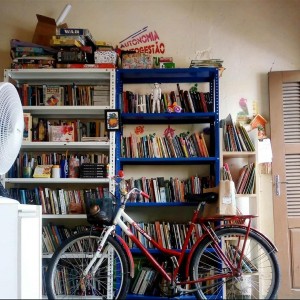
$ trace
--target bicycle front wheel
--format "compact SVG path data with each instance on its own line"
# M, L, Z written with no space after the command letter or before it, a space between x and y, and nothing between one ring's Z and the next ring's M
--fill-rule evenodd
M80 298L97 297L97 299L125 299L128 291L130 280L128 262L124 252L120 245L113 237L109 236L102 252L101 259L97 260L89 271L87 275L83 276L83 272L93 257L98 247L100 241L99 232L84 232L71 237L64 242L55 252L48 267L46 279L46 283L47 295L49 299L66 298Z
M249 236L245 243L246 230L242 228L222 228L215 232L220 242L221 247L228 260L237 266L241 256L243 245L245 245L244 252L244 256L241 262L241 267L238 275L233 275L226 262L220 256L216 250L212 240L208 237L203 240L196 249L191 262L190 276L192 280L197 280L201 278L211 277L202 282L196 283L193 287L198 289L195 294L198 299L270 299L275 298L279 285L279 276L280 278L279 266L274 251L275 251L266 240L255 232L250 232ZM213 276L219 276L219 278L213 278Z

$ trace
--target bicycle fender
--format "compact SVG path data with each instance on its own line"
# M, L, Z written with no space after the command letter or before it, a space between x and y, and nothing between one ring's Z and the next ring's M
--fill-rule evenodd
M277 252L278 252L278 250L274 243L265 235L261 232L256 229L251 227L250 230L252 232L253 232L258 235L266 241L270 246L272 248ZM231 224L225 224L227 225L219 226L214 230L217 230L217 228L244 228L246 231L248 227L244 225L240 224L242 225L236 226L235 224L229 225Z
M122 237L116 234L113 235L117 238L117 239L119 242L123 247L127 255L129 261L130 273L130 277L133 278L134 278L134 262L132 254L129 247L128 246Z
M195 250L197 247L206 236L208 236L208 234L205 234L199 238L192 247L189 254L186 265L186 271L185 269L186 275L187 276L189 276L190 264L192 258ZM258 230L254 228L250 228L250 232L251 231L255 233L264 239L277 253L278 251L278 249L277 248L271 240L262 233L258 231ZM247 230L247 226L243 225L241 225L237 226L233 224L231 225L225 224L227 225L222 225L215 228L215 231L222 228L242 228L246 230Z

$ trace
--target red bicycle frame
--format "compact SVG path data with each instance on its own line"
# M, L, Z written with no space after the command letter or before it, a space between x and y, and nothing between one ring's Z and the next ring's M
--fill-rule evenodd
M125 213L125 205L121 206L115 218L115 224L118 224L126 235L131 239L152 264L157 271L169 282L174 282L178 285L187 284L230 277L234 274L236 274L241 266L247 239L251 228L251 219L256 216L248 215L226 216L203 218L199 218L199 214L201 207L205 203L200 203L193 214L192 220L187 231L185 239L181 250L174 250L163 247L143 230L132 218ZM186 278L188 278L189 267L192 255L193 255L194 251L201 241L208 236L213 241L214 249L224 263L230 269L231 273L215 275L210 276L193 281L175 282L181 265L186 254L186 251L191 237L197 223L200 224L204 234L197 240L188 254L188 258L186 268ZM210 222L218 222L227 223L216 228L228 226L232 228L233 224L235 227L246 228L246 233L239 259L237 265L233 265L221 248L220 243L213 229L210 225ZM175 257L177 261L172 277L165 270L148 250L132 232L122 219L126 221L148 240L152 245L162 253L170 257ZM236 224L236 222L245 222L245 220L249 220L248 225ZM124 240L123 245L126 244Z

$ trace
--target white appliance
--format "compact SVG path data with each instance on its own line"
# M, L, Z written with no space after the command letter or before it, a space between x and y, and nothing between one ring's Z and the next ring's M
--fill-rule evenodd
M41 221L41 207L33 205L21 205L18 201L5 197L6 193L0 182L0 289L0 299L41 299L42 282L41 278L42 266L42 252L41 239L42 235L41 230L42 226ZM24 126L23 111L18 93L16 89L12 84L8 83L0 83L0 176L6 173L12 165L18 155L22 142Z
M42 243L41 238L42 234L41 230L42 226L41 221L41 207L36 205L24 205L15 200L0 197L0 299L42 299Z

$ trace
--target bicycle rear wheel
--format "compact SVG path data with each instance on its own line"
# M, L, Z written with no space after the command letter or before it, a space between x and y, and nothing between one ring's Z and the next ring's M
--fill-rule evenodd
M193 285L198 289L195 294L198 299L271 299L275 297L279 286L279 279L280 275L279 266L274 251L275 251L266 240L255 232L250 232L249 236L245 245L244 256L239 276L232 275L230 270L226 264L217 253L213 245L212 240L208 237L203 240L196 249L191 262L190 275L192 280L198 280L198 278L204 278L211 275L223 275L221 279L212 279ZM236 265L239 259L245 239L246 230L242 228L222 228L215 232L217 236L220 240L220 244L228 260Z
M98 259L90 270L87 276L83 276L83 271L89 263L96 251L100 241L99 232L84 232L71 237L64 242L55 252L48 267L46 279L46 283L47 295L49 299L66 298L70 298L74 297L79 298L96 297L99 299L125 299L128 291L130 280L128 262L124 252L120 245L113 237L109 236L103 250L104 257L99 266L96 266Z

